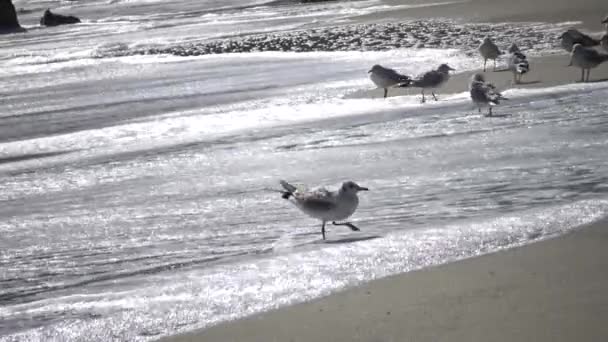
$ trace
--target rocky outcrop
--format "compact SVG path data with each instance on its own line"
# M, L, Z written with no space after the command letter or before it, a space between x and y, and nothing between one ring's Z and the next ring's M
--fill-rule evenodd
M15 8L11 1L12 0L0 0L0 33L15 32L23 30L19 24L16 13Z
M40 24L44 26L55 26L67 24L71 24L80 23L80 19L74 16L69 16L53 13L48 8L44 13L43 17L40 20Z

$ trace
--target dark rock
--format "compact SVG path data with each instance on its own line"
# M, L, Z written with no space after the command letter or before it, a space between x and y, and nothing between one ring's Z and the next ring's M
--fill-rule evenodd
M13 32L23 31L18 21L16 12L11 0L0 0L0 33L4 33Z
M47 26L56 26L66 24L70 24L81 23L80 19L74 16L69 16L58 14L52 13L48 8L44 13L43 17L40 20L40 25Z

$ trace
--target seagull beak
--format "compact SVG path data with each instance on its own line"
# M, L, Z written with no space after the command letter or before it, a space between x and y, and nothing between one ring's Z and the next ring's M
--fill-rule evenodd
M451 67L449 67L448 66L449 70L453 71L457 70Z
M372 72L371 68L368 72L369 73L371 73Z
M359 186L358 189L358 191L368 191L370 190L366 187L363 187Z

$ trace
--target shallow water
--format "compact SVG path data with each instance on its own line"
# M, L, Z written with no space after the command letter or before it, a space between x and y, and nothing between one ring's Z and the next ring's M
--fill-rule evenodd
M99 58L99 49L131 49L142 44L176 44L216 34L198 20L215 15L217 32L241 18L250 32L288 29L281 23L260 23L246 19L266 11L278 11L293 28L312 24L302 8L284 5L217 10L222 6L241 6L241 2L174 2L169 6L153 2L121 1L117 3L85 2L62 8L93 19L78 26L31 30L26 34L0 37L5 47L0 64L0 202L0 341L31 340L147 340L327 294L362 281L506 248L560 234L605 215L608 208L606 178L608 85L602 83L569 85L548 89L506 91L512 101L496 109L497 118L485 118L475 112L465 93L441 97L441 101L421 106L415 95L381 99L351 99L348 94L372 87L365 71L378 61L412 75L441 61L465 71L480 65L463 50L407 49L358 52L268 52L182 57L162 55ZM273 192L279 179L313 185L337 186L349 178L373 190L361 195L361 206L352 219L363 231L355 234L342 227L330 227L327 242L320 241L319 226ZM308 11L339 19L385 7L379 0L312 6ZM117 6L122 6L130 18L107 19ZM125 34L111 33L117 25Z

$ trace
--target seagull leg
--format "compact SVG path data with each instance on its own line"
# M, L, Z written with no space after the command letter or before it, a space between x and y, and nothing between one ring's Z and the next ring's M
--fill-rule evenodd
M590 67L588 70L587 68L587 73L586 82L589 82L590 74L590 69L591 71Z
M384 98L386 98L388 94L388 88L384 88Z
M484 58L484 66L483 71L486 72L486 67L487 59Z
M489 110L488 116L492 116L493 115L492 112L492 108L490 105Z
M425 103L426 102L425 98L424 89L423 87L421 92L422 94L422 98L421 103Z
M496 59L494 59L494 62L493 71L496 71Z
M349 222L342 223L338 223L334 221L333 220L332 224L338 226L345 226L349 227L352 231L360 231L360 229L351 223Z
M435 101L439 101L438 100L434 92L435 91L432 91L432 95Z
M582 71L581 78L580 82L584 82L585 73L585 69L583 68L580 70Z
M322 231L322 237L324 241L325 239L325 226L326 222L324 221L322 221L322 228L321 233Z

